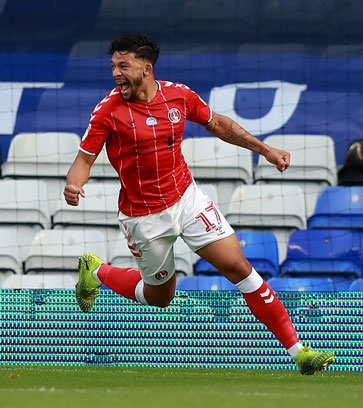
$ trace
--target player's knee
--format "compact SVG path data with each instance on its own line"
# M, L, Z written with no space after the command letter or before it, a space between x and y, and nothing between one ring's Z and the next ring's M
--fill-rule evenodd
M251 273L252 267L249 262L243 259L238 259L234 260L231 260L226 266L222 273L228 278L233 281L239 281L245 278Z
M155 306L162 308L165 308L169 306L174 296L172 295L173 296L169 296L153 300L151 304L150 302L150 305Z

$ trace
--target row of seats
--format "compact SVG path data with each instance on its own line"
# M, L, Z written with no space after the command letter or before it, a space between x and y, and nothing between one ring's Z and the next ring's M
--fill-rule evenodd
M336 229L363 229L363 187L359 186L349 187L326 187L319 195L313 215L306 220L303 211L302 194L298 187L290 186L272 186L244 185L237 188L233 194L226 217L230 224L238 231L247 231L266 230L273 233L277 239L279 250L279 263L285 259L288 240L293 232L297 230L325 228ZM22 226L19 241L20 245L29 245L29 230L43 228L50 229L81 227L99 228L106 235L106 240L111 242L115 240L118 233L117 208L117 199L119 191L118 183L107 182L101 183L88 183L85 187L86 199L81 199L78 207L68 206L62 197L58 197L56 201L52 202L52 213L47 198L47 188L41 180L18 180L7 179L0 181L0 186L2 193L0 197L0 225L15 225Z
M329 277L277 277L266 280L274 291L297 291L301 292L310 291L321 291L325 292L340 291L350 291L359 292L363 291L363 277L352 281L341 279L340 282ZM188 277L184 278L177 283L177 290L205 290L218 291L236 291L239 289L223 276L215 276L197 275L199 276Z
M318 291L328 292L337 291L346 291L363 292L363 278L337 285L330 277L280 277L269 279L268 282L275 291L297 291L301 292ZM55 288L74 289L78 278L68 273L46 272L24 275L13 275L9 276L5 279L0 287L4 289L13 288L20 289L24 288L39 289L53 289ZM186 277L178 281L177 286L177 290L220 291L238 291L237 287L234 285L223 276L209 276L197 275L199 276Z
M344 230L319 229L295 231L291 236L288 245L286 259L279 266L277 241L274 235L268 232L254 232L236 233L242 250L253 266L265 279L280 278L328 279L336 290L345 290L355 279L363 277L363 234L353 230ZM137 267L135 259L131 254L122 233L118 233L117 239L108 246L104 234L98 229L85 228L57 230L42 230L35 234L26 256L22 260L19 252L17 232L15 228L2 228L0 232L0 283L11 274L37 274L41 272L62 272L76 279L77 273L78 257L85 252L95 252L105 261L115 266L124 267ZM213 266L193 253L179 237L174 246L175 261L178 278L201 276L221 276Z
M186 160L196 180L201 183L213 183L216 187L219 197L225 198L219 202L222 212L226 212L228 203L227 197L231 197L233 190L241 184L270 184L281 183L297 185L303 190L307 215L311 215L318 192L324 187L337 184L337 169L334 142L329 136L319 135L276 135L267 137L265 141L272 146L290 151L292 155L291 165L288 172L280 174L271 163L267 162L263 156L259 156L257 165L253 167L253 155L251 151L226 143L216 137L190 138L182 141L182 150ZM64 178L78 151L80 139L78 135L71 133L20 133L13 138L10 145L7 159L1 166L2 177L10 177L17 178L21 177ZM103 149L91 169L90 179L117 180L117 174L109 163L105 150Z

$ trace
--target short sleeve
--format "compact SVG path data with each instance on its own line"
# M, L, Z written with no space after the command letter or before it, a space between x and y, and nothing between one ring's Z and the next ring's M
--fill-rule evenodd
M82 138L80 145L80 150L88 154L95 155L99 154L103 146L111 132L111 130L104 115L92 113L90 121L88 127L85 132Z
M200 124L206 124L211 120L212 116L212 111L208 104L196 93L190 89L188 89L187 96L187 104L188 110L187 115L187 119L193 122Z

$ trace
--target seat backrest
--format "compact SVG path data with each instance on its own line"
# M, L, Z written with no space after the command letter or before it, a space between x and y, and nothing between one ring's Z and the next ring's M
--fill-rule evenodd
M86 252L96 253L100 258L107 262L107 251L104 236L99 230L84 228L86 229L44 230L37 233L31 245L28 257L24 260L24 269L26 273L31 270L48 269L77 270L78 258Z
M287 249L287 259L295 260L318 259L348 259L359 263L363 261L360 257L360 236L359 232L351 230L335 229L314 229L310 230L299 230L292 233L290 237Z
M7 277L4 281L1 286L2 288L23 289L74 289L76 283L74 277L70 274L66 274L51 272L53 273L39 273L32 275L15 275Z
M363 278L359 278L352 282L349 288L349 291L362 291L363 293Z
M320 192L318 197L313 215L309 218L308 222L309 228L335 228L363 228L363 186L350 186L344 187L340 186L338 187L326 187Z
M2 176L23 176L64 177L75 157L79 148L80 139L78 135L73 133L51 132L44 132L40 133L22 133L15 135L10 144L7 160L2 164Z
M195 178L216 179L224 178L244 180L245 183L251 183L253 178L253 167L252 152L247 149L243 149L237 146L227 143L216 137L196 137L183 140L181 145L183 154L188 165L190 167Z
M335 291L334 283L332 279L327 277L313 277L309 278L305 277L278 277L269 279L268 282L274 291L297 291L301 292L308 291Z
M363 214L363 186L351 186L349 187L327 187L322 190L319 195L316 204L314 215L321 214L335 214L340 215Z
M0 270L6 270L11 271L15 273L22 273L22 261L20 253L19 242L17 232L15 228L0 228Z
M219 290L224 291L238 291L238 288L224 277L222 276L211 276L200 275L196 276L188 276L179 280L177 284L177 290L188 290L211 291L209 290L215 291Z
M118 181L116 182L109 181L107 182L90 182L85 185L84 188L86 196L80 199L79 205L75 207L69 206L64 199L60 199L59 202L58 207L52 215L52 225L65 224L78 224L109 225L118 226L117 216L118 210L118 200L120 185Z
M271 272L272 275L278 275L279 269L279 257L277 241L273 233L269 232L235 232L242 250L245 256L260 273L265 272Z
M317 181L326 181L331 185L336 185L337 179L337 170L334 141L330 136L324 135L273 135L265 138L264 142L273 147L290 152L291 156L290 166L285 172L280 173L276 170L275 166L267 161L264 156L259 156L257 165L254 172L255 180L266 178L280 179L283 180L293 179Z
M38 224L45 228L49 225L50 221L47 192L45 183L39 180L24 180L2 179L0 182L0 188L1 192L0 197L0 223L15 223Z
M360 235L357 231L340 229L335 230L327 229L313 229L311 230L302 230L296 231L291 234L287 248L287 253L286 258L281 265L281 275L296 273L319 273L352 274L360 277L363 265L363 260L361 256L361 250Z
M226 217L229 222L233 225L268 226L304 228L306 224L306 220L305 201L301 187L281 184L279 185L242 185L236 189L233 193Z

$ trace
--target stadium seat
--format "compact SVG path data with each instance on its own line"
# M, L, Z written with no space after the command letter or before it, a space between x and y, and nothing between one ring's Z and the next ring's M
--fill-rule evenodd
M275 236L270 232L259 232L235 232L243 252L246 257L255 269L264 277L270 277L277 276L279 272L279 258L277 241Z
M356 185L363 186L363 139L355 139L349 146L347 150L343 167L338 171L338 185L343 186L354 186Z
M257 184L267 184L282 183L300 186L304 192L306 211L306 215L309 216L313 213L315 204L319 191L323 188L329 185L333 186L337 184L337 171L334 140L330 137L325 135L272 135L264 139L264 142L274 147L291 152L291 161L289 169L282 173L278 172L275 166L267 161L264 156L259 155L257 164L254 169L254 179Z
M247 149L243 149L237 146L227 143L216 137L195 137L182 140L182 151L186 161L196 181L200 183L213 183L217 188L219 200L219 206L222 212L225 213L234 189L242 183L251 184L253 180L253 169L252 152Z
M226 218L233 227L238 231L245 232L263 230L273 233L277 239L279 254L279 261L283 260L285 256L288 239L291 232L297 229L304 229L306 225L305 208L305 203L302 190L298 187L281 184L282 185L242 185L234 191L226 216Z
M236 235L238 239L245 256L256 270L261 275L266 279L274 276L278 276L279 270L278 250L276 238L272 233L266 232L237 232ZM218 274L221 273L209 263L202 258L195 263L194 269L196 274Z
M268 280L269 285L271 286L274 291L336 291L334 283L332 279L328 277L275 277Z
M232 283L223 276L210 276L201 275L197 276L188 276L179 280L177 284L177 290L196 290L200 291L205 290L205 291L210 290L215 291L219 290L224 291L238 291L239 289Z
M46 132L42 133L20 133L14 136L10 144L7 160L2 165L2 177L64 177L66 174L78 151L79 147L80 139L78 135L73 133L51 132Z
M300 274L306 275L311 274L339 274L352 275L357 278L361 276L363 263L360 251L360 236L359 232L351 230L317 229L311 230L301 230L293 232L289 240L286 258L280 266L280 276Z
M6 278L1 285L1 288L22 289L74 289L75 285L77 281L75 277L68 273L56 273L54 272L50 273L45 272L41 273L24 275L13 275Z
M76 133L58 132L44 132L40 133L20 133L14 136L10 143L7 160L1 165L2 177L41 179L47 185L47 194L48 204L52 212L55 204L61 196L65 183L66 175L79 149L80 138Z
M91 229L83 229L51 230L47 229L39 232L35 237L31 245L28 257L24 260L24 273L44 271L53 271L78 272L78 259L84 252L91 252L95 253L106 262L108 259L104 236L99 230Z
M42 181L36 180L22 180L4 179L0 181L0 224L20 224L37 225L43 228L45 228L49 226L50 219L47 201L47 195L46 186Z
M80 228L99 228L105 235L106 241L111 243L115 242L119 233L119 224L117 216L118 212L118 199L120 187L119 182L114 182L109 181L101 183L93 182L87 183L84 187L86 198L80 198L79 206L69 206L64 199L59 200L57 208L51 216L51 224L53 229Z
M4 227L0 229L0 272L10 272L16 274L22 274L22 261L20 253L18 237L17 231L13 228Z
M356 229L363 229L363 186L339 187L327 187L322 190L318 197L314 213L308 220L308 228L333 228Z
M363 278L359 278L352 282L349 288L349 291L363 291Z
M10 227L16 231L21 260L28 254L30 243L37 232L41 229L50 227L50 218L47 199L47 192L45 184L41 181L37 180L24 180L2 179L0 182L1 195L0 193L0 228Z

